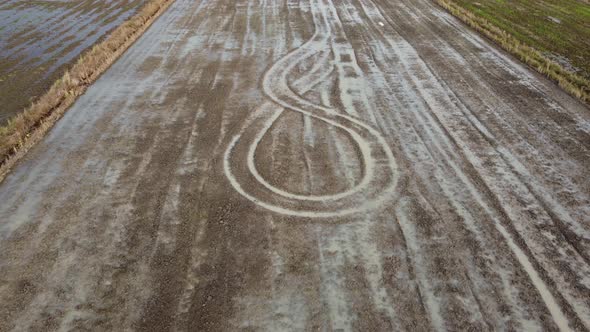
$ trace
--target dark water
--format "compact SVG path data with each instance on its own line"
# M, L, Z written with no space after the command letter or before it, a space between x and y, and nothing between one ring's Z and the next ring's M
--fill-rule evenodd
M21 111L30 104L33 99L46 91L51 84L62 75L64 70L78 58L82 52L92 46L109 32L133 14L146 0L132 0L110 1L93 0L73 1L72 0L35 2L26 0L0 0L0 123L4 124L6 120Z

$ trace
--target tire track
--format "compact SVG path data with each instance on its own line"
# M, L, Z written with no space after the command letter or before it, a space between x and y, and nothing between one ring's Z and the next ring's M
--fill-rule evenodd
M575 128L587 129L590 118L549 87L461 27L447 24L428 0L388 1L374 0L312 1L179 0L87 91L45 139L0 187L0 302L0 330L20 329L293 330L442 330L586 330L588 265L560 235L560 230L584 241L588 236L584 200L566 200L558 193L568 190L578 198L586 186L586 146L556 153L562 145L552 139L562 129L565 142L584 144ZM543 175L543 162L562 158L565 162ZM567 113L563 122L547 113ZM543 204L548 194L557 204Z
M526 272L542 298L560 330L570 330L569 321L562 305L562 301L559 297L563 295L580 320L585 321L586 311L580 300L568 292L564 293L557 292L553 286L553 279L549 283L540 275L545 273L542 268L539 273L540 265L537 258L523 251L515 240L523 236L523 231L516 231L516 236L505 227L494 209L487 201L486 197L480 193L478 188L470 185L471 181L458 166L454 166L455 172L467 186L478 203L495 223L497 230L503 237L521 266ZM384 38L404 66L422 72L422 76L414 75L408 75L409 80L415 85L428 105L436 105L440 102L430 93L429 87L435 84L445 85L443 81L435 77L432 70L415 54L407 54L403 52L413 52L412 47L405 40L394 41ZM463 105L458 106L466 119L473 122L471 128L478 130L483 136L492 141L491 145L513 170L504 176L510 176L513 171L515 176L519 176L518 172L527 172L523 166L514 166L517 160L498 144L479 122L467 107ZM463 143L461 138L454 134L445 134L451 132L461 132L448 125L445 118L437 111L441 107L432 107L434 113L424 119L430 123L436 123L443 128L444 136L449 136L466 156L467 161L473 162L475 156L471 153L475 150L465 151L463 147L469 143ZM377 27L376 21L390 22L389 18L383 16L378 6L367 0L360 1L370 10L364 9L369 13L367 17L376 17L371 26ZM514 212L508 211L511 221L520 219L514 216ZM510 206L500 197L502 208ZM587 267L581 261L577 265L585 271ZM443 89L436 89L442 91L447 91L452 96L452 90L447 87ZM437 146L437 140L430 134L433 139L427 139ZM477 168L483 170L487 169L476 162ZM567 221L572 219L568 217L560 216ZM543 251L533 246L535 252ZM430 77L427 81L423 76ZM442 152L446 150L439 147ZM380 31L376 27L374 31ZM452 202L453 197L449 196ZM519 183L514 181L510 183ZM557 298L554 293L558 294Z
M322 195L301 195L288 192L271 184L258 172L254 157L258 145L283 111L275 111L257 132L247 149L246 163L249 171L256 181L245 184L232 170L236 162L233 152L248 127L233 138L225 154L224 163L224 170L233 187L242 195L258 205L275 212L288 215L303 217L339 217L377 207L384 198L384 193L390 192L394 188L397 181L397 167L393 154L382 135L375 129L355 117L341 113L335 109L313 103L299 96L313 87L310 83L297 93L289 86L287 76L301 63L331 45L333 56L340 56L338 50L339 44L346 42L331 35L332 31L326 8L334 5L320 1L312 1L312 7L315 29L314 37L275 63L266 73L263 80L263 89L268 98L275 103L264 103L257 111L270 114L277 105L284 109L297 112L328 124L346 132L356 143L363 162L363 175L359 183L349 189L339 193ZM324 80L321 75L317 81Z

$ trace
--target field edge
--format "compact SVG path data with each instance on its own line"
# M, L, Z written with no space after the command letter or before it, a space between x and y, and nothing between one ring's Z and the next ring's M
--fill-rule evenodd
M100 42L82 54L74 65L69 69L40 97L22 112L12 118L4 125L0 127L0 183L4 180L10 170L27 152L31 148L42 139L51 128L86 89L100 77L150 26L176 0L151 0L140 8L137 13L117 27Z
M453 0L433 0L448 12L472 28L498 45L503 49L541 74L557 84L567 93L581 101L586 105L590 104L590 81L579 75L566 69L558 63L553 61L531 46L524 44L509 33L501 29L484 18L478 16L469 10L453 2Z

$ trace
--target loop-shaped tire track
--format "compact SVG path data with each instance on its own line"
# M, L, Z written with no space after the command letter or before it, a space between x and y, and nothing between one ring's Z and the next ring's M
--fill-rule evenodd
M272 102L263 103L256 111L252 120L231 141L224 157L224 170L233 187L242 195L258 205L275 212L288 215L304 217L337 217L370 209L376 207L396 185L398 174L396 161L386 141L379 131L357 118L342 113L334 108L316 104L301 97L307 92L327 78L333 70L333 62L325 58L293 84L301 91L294 91L289 85L287 77L300 64L327 50L333 54L333 47L343 47L343 38L334 38L331 33L334 22L330 22L326 4L319 0L312 2L312 7L315 31L311 39L276 62L266 73L263 80L263 91ZM339 193L319 195L305 195L292 193L271 184L258 172L255 161L255 155L258 145L284 110L300 113L339 129L351 138L358 148L363 169L360 181L350 188ZM237 177L238 171L243 177Z

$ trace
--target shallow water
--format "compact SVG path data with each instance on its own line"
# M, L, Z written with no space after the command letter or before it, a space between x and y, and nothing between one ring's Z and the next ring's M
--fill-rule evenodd
M60 1L56 0L48 1L0 0L0 123L27 107L32 99L42 94L80 54L133 14L145 0L102 1L94 0L73 1L69 0Z

